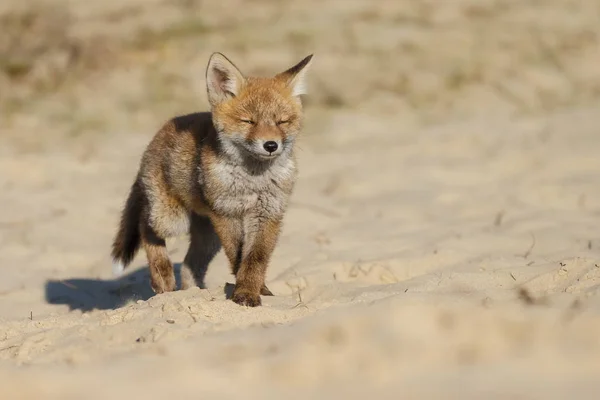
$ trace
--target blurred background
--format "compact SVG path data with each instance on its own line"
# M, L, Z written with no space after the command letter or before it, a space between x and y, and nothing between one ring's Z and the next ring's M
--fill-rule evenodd
M207 108L203 72L210 52L223 51L248 74L269 74L282 70L307 54L316 53L307 106L314 110L312 121L322 128L330 113L346 110L378 116L402 115L402 124L429 124L476 115L514 115L539 113L596 100L600 95L599 2L592 0L333 0L326 1L240 0L109 0L98 2L79 0L4 0L0 6L0 104L3 140L27 152L110 135L154 131L159 123L173 115Z

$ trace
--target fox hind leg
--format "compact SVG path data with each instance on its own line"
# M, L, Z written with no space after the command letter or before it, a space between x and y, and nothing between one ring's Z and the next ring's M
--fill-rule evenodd
M221 242L209 218L192 213L190 224L190 244L182 268L182 289L186 289L195 286L204 288L204 280L210 263L221 248Z
M146 224L142 230L142 243L146 253L149 265L151 286L155 293L159 294L162 293L176 290L176 283L173 266L168 256L165 239L157 235L151 227Z

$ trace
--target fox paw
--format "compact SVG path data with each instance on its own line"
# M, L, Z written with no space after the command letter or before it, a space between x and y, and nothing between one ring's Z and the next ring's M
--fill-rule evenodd
M234 291L232 298L232 302L233 301L238 304L243 306L254 307L261 306L262 302L259 294L253 294L248 292L242 291Z

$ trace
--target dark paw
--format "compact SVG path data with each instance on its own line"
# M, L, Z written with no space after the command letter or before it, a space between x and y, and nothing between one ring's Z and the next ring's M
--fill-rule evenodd
M264 296L274 296L273 294L266 285L263 285L260 291L260 294Z
M261 300L260 295L256 294L252 294L248 292L243 292L234 292L232 298L233 301L238 304L243 306L254 307L261 306Z

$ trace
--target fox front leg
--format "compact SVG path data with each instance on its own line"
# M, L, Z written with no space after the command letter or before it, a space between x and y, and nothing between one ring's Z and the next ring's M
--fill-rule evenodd
M273 295L265 284L266 273L268 265L279 235L281 225L281 221L277 219L247 218L245 225L244 243L240 265L236 275L236 283L232 299L236 303L253 307L261 305L261 300L260 295Z
M237 304L253 307L262 305L260 295L272 295L271 291L266 287L265 282L266 271L270 257L274 249L279 234L281 222L277 220L259 220L253 217L250 223L235 219L225 217L213 216L211 219L216 231L220 238L223 248L232 267L232 271L236 278L236 283L232 298Z

